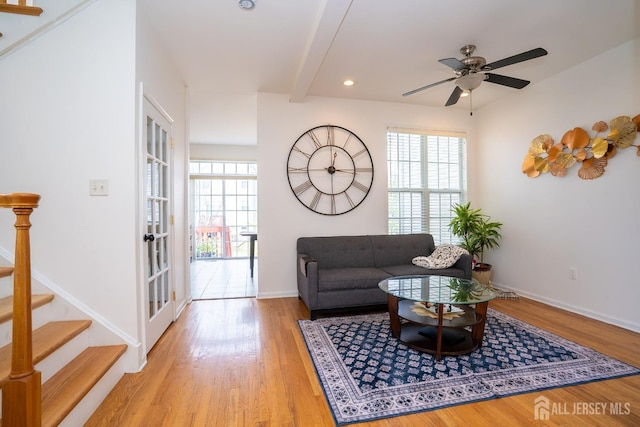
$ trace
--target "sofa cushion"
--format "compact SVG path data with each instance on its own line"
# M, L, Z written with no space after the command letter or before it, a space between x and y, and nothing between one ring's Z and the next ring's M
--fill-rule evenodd
M405 265L384 267L383 270L384 271L392 276L400 276L423 275L437 275L451 277L456 277L466 279L471 279L466 277L465 276L465 271L460 269L452 267L441 269L429 269L410 264L411 265Z
M431 254L435 247L432 235L428 234L405 234L403 235L375 235L371 236L375 266L380 268L389 266L404 265L410 265L413 258L419 255L427 256Z
M430 274L429 271L422 267L416 265L410 264L402 264L404 265L388 266L381 268L384 271L392 276L398 276L421 275L425 275ZM436 274L441 274L439 270Z
M332 291L337 290L350 289L377 288L380 281L392 276L391 275L379 269L369 267L359 268L352 267L352 268L318 269L318 288L319 292Z
M315 259L318 263L319 269L347 268L348 267L374 267L374 260L371 243L370 239L366 236L337 236L333 237L302 237L297 240L297 253L301 254L305 254Z
M439 269L448 268L454 265L463 254L468 254L468 251L456 245L445 245L437 246L431 255L427 256L417 256L413 258L412 263L418 266L430 269Z

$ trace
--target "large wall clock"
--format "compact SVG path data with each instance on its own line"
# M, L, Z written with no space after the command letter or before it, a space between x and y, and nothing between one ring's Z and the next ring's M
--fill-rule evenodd
M372 186L374 169L371 155L367 147L359 137L349 130L339 126L329 125L321 125L304 132L294 143L289 153L287 165L288 180L295 197L308 209L323 215L338 215L346 213L354 209L364 201Z

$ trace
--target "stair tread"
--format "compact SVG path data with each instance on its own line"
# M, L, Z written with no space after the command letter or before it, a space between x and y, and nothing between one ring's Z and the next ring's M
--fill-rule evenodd
M127 345L115 345L99 347L89 347L57 373L42 386L42 415L43 425L57 426L82 399L127 349Z
M34 365L38 363L68 342L90 326L91 320L78 320L76 321L62 321L50 322L34 331L32 337L32 349ZM0 383L4 382L8 377L11 367L11 342L0 349Z
M13 268L11 267L0 267L0 278L10 276L13 272Z
M6 322L12 319L13 315L13 296L8 296L0 299L0 323ZM51 294L36 294L31 296L32 302L32 309L35 309L50 302L55 296Z

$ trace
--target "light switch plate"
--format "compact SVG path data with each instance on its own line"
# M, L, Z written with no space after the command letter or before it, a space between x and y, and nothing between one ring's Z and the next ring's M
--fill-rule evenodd
M90 179L90 196L108 196L108 180L104 179Z

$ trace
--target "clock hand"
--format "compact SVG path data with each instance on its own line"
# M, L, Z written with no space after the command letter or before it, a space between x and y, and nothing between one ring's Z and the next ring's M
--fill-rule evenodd
M325 171L329 171L331 174L331 171L335 172L352 173L354 172L354 169L338 169L334 167L333 169L330 167L327 167L323 168L314 168L306 169L310 172Z
M334 188L334 179L333 181L334 172L330 172L332 171L330 169L329 171L331 179L331 193L333 194L335 193ZM336 169L332 166L331 167L332 169Z
M329 174L333 176L334 172L335 174L336 169L334 165L336 159L337 153L338 152L335 152L332 159L331 164L329 167L325 168Z

